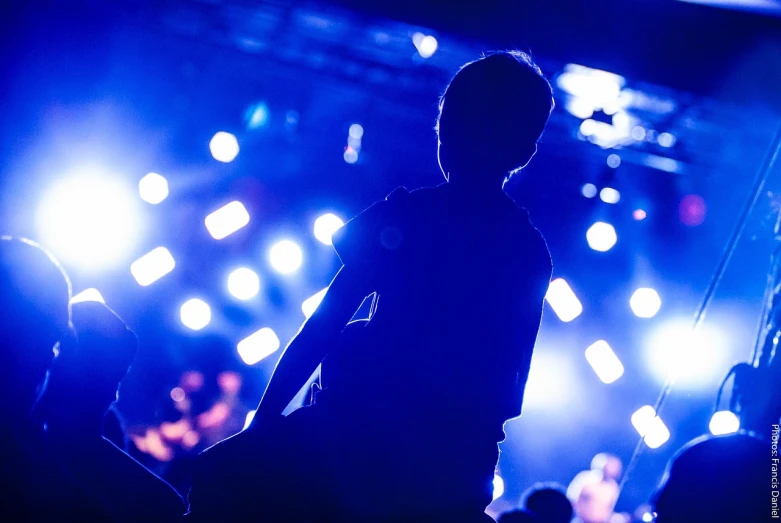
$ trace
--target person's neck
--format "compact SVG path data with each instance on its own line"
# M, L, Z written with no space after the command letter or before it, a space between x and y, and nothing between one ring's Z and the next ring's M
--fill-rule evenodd
M466 181L462 178L451 175L448 183L457 192L467 195L482 197L506 197L506 193L504 191L503 184L478 183Z

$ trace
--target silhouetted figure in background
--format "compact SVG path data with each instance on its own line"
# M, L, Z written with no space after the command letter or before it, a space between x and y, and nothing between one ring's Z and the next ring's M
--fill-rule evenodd
M498 519L498 523L542 523L542 521L529 511L522 509L514 510L502 514Z
M655 499L656 523L677 523L750 522L771 521L771 492L779 489L771 486L771 443L745 433L701 438L693 441L683 448L671 462L664 482Z
M8 521L168 521L183 513L182 499L163 482L101 437L103 415L116 396L117 384L125 373L135 351L135 338L111 310L99 303L75 304L72 311L75 330L71 324L70 282L58 263L39 246L26 240L1 237L0 242L0 297L3 313L0 318L0 401L2 432L0 444L0 519Z
M541 483L534 485L527 490L522 497L522 502L524 509L536 516L540 523L569 523L573 517L573 507L566 495L563 487L554 483Z
M44 443L45 435L42 426L34 422L33 411L47 384L50 368L61 340L70 336L69 317L70 282L56 261L34 242L0 236L0 431L0 519L4 521L55 521L65 514L76 513L101 517L100 512L91 512L89 503L58 468Z
M234 520L252 516L269 521L492 521L483 511L492 499L492 482L505 420L520 416L524 390L551 271L551 260L543 238L531 224L528 215L503 192L503 182L530 161L553 106L551 88L535 64L523 53L497 53L465 65L453 79L441 100L438 126L440 166L449 184L409 192L401 187L345 225L333 238L343 265L320 305L282 355L249 429L203 453L190 496L193 520ZM281 413L321 362L323 390L316 395L314 404L282 418ZM366 296L374 294L370 321L347 324Z
M104 417L117 396L118 385L127 372L137 350L137 339L114 312L102 303L86 302L72 304L72 320L76 335L74 342L64 345L53 366L49 385L40 405L40 416L46 424L47 444L56 456L59 464L113 521L173 521L184 513L184 502L175 490L103 436Z
M572 503L575 514L585 523L605 523L612 517L619 494L619 480L623 470L623 465L620 459L612 454L600 453L593 458L591 464L591 470L580 472L570 484L567 490L567 496Z

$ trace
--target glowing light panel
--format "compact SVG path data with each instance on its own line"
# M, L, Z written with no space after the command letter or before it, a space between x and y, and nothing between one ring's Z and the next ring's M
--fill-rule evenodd
M709 424L709 429L712 435L723 435L735 433L740 429L740 420L732 411L718 411L713 414Z
M71 304L86 302L97 302L105 304L105 300L99 290L95 288L89 288L73 296L70 301Z
M604 222L596 222L587 230L586 237L589 246L594 250L600 252L608 252L617 242L617 235L615 229L611 224Z
M269 252L269 261L272 267L278 272L285 275L294 273L301 267L303 259L303 255L299 246L294 242L290 240L282 240L273 245Z
M599 340L587 348L585 352L586 359L601 381L606 384L612 383L619 379L624 373L624 367L619 359L608 343L604 340Z
M562 277L552 281L549 285L545 298L561 321L566 322L570 322L579 316L583 310L582 304L566 281Z
M238 155L240 150L239 144L237 139L234 135L224 131L220 131L213 136L209 143L209 148L212 155L215 160L225 163L229 163L235 159Z
M320 291L304 301L301 308L304 315L307 319L312 316L322 301L326 294L328 287Z
M250 218L249 213L242 203L238 201L232 201L219 209L208 215L205 219L205 224L207 229L212 237L217 240L223 239L249 224Z
M169 194L169 187L166 178L156 173L148 173L139 181L138 188L141 199L151 204L158 204L165 200Z
M157 247L131 264L130 269L131 273L139 285L144 286L150 285L172 271L175 267L175 260L169 251L164 247Z
M183 325L193 330L198 331L206 327L211 322L211 308L205 301L194 298L185 302L180 309L180 318Z
M326 245L332 245L332 235L344 225L344 221L337 216L331 213L327 213L317 218L314 224L314 235L317 240Z
M253 298L259 293L260 287L260 281L259 276L255 272L248 268L239 268L229 273L227 284L229 292L237 299L245 301Z
M657 291L652 288L638 288L632 295L629 302L632 310L637 317L644 318L651 318L655 316L660 309L662 304L661 299Z
M658 448L669 440L670 434L669 430L657 414L654 408L650 405L646 405L637 410L631 417L631 422L648 447L654 449Z
M237 351L243 362L248 365L254 365L275 352L280 348L280 341L274 331L269 328L262 328L241 341L237 345Z

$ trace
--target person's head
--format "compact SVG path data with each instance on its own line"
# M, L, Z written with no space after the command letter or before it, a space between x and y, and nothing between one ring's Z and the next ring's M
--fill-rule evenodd
M29 413L37 400L45 384L47 375L55 355L55 348L70 332L70 306L71 288L69 279L54 257L40 246L28 240L1 236L0 241L0 300L2 311L0 318L0 408L8 419L16 419Z
M439 142L439 163L447 180L478 186L501 186L506 177L525 167L537 150L537 143L547 122L554 105L551 87L539 68L525 52L509 51L490 54L463 66L453 78L440 99L437 127Z
M592 459L591 466L592 470L596 470L601 472L604 480L610 480L617 481L620 477L623 470L623 466L621 460L617 457L611 454L605 453L599 453Z
M544 523L544 522L526 510L512 510L504 513L498 518L498 523Z
M541 522L548 523L569 523L573 517L573 507L566 495L564 487L554 483L541 483L534 485L527 490L522 497L524 508L535 515Z
M662 486L656 496L654 502L658 523L701 523L717 521L762 521L767 517L771 493L770 480L771 452L770 443L744 433L723 436L706 437L695 440L684 447L672 460Z

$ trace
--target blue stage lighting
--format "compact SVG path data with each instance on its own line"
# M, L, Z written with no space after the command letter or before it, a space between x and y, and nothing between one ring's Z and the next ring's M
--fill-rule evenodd
M637 410L631 417L631 422L648 447L652 449L658 448L670 439L670 434L669 430L651 405L646 405Z
M165 200L169 194L169 187L166 178L156 173L148 173L139 181L138 188L141 199L151 204L158 204Z
M332 245L332 235L344 225L344 221L337 216L331 213L327 213L317 218L314 224L314 235L317 240L326 245Z
M248 129L256 129L264 126L268 123L269 117L269 111L268 106L264 103L259 103L248 108L245 115Z
M604 340L599 340L587 348L585 352L586 359L601 381L606 384L611 384L620 378L624 372L624 367L619 359L608 343Z
M169 251L164 247L157 247L131 264L130 269L132 275L141 286L147 286L153 283L172 271L175 267L175 260Z
M226 132L220 131L213 136L209 143L209 148L212 155L215 160L225 163L229 163L235 159L239 153L240 149L237 139L234 135Z
M723 435L735 433L740 429L740 420L732 411L718 411L713 414L709 424L709 429L712 435Z
M232 234L247 225L250 220L250 216L247 210L241 202L237 201L233 201L208 215L205 219L205 225L210 234L214 239L221 240Z
M611 224L603 222L595 222L588 230L586 234L586 238L589 246L594 250L600 252L608 252L617 242L617 235L615 229Z
M300 247L294 242L290 240L282 240L273 245L269 252L269 261L272 267L278 272L286 275L294 273L301 267L303 259L303 255Z
M561 277L550 282L545 298L561 321L566 322L570 322L579 316L582 312L583 308L581 303L567 282Z
M651 318L655 316L660 309L662 304L661 299L657 291L652 288L638 288L632 295L630 299L630 307L636 316L642 318Z
M253 298L259 293L260 287L260 281L259 276L255 272L248 268L239 268L229 273L227 284L229 292L237 299L245 301Z
M610 204L615 204L619 202L620 198L620 192L614 188L608 187L604 187L600 192L600 199L604 202Z
M132 249L142 228L142 223L133 189L119 179L95 172L68 178L52 185L42 200L37 213L37 221L42 243L64 262L70 261L89 269L95 269L112 265L122 260Z
M198 331L206 327L211 322L211 308L205 301L194 298L185 302L180 309L180 319L185 326L193 330Z
M241 341L237 345L237 351L243 362L248 365L253 365L277 351L280 347L280 341L274 331L269 328L262 328Z
M438 48L438 41L434 36L416 32L412 37L413 43L418 51L419 55L423 58L427 59L434 55Z

